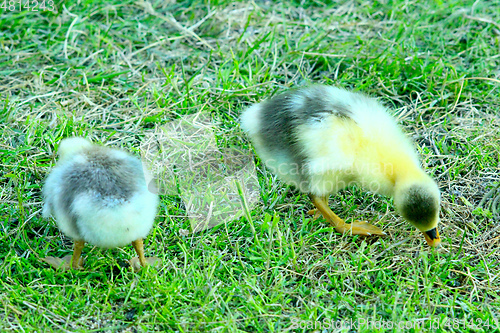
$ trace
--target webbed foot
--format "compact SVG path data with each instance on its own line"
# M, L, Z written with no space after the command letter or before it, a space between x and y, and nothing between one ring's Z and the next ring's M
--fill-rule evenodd
M356 221L350 224L345 223L345 221L339 217L329 208L328 203L328 199L325 197L321 197L313 195L310 195L311 199L313 203L317 209L309 211L308 214L312 215L313 213L316 216L318 212L322 214L325 219L335 228L337 232L344 234L361 235L366 236L370 236L372 235L383 236L387 234L381 230L381 229L364 221Z
M348 225L347 223L340 227L336 228L336 230L342 233L347 234L357 235L370 236L375 235L379 236L383 236L388 235L376 226L372 225L365 221L355 221Z
M84 269L83 268L83 258L80 257L78 262L74 265L72 263L72 255L67 255L66 257L60 258L50 256L45 258L39 259L42 261L48 264L54 268L56 269L60 269L66 271L73 269L80 270Z
M129 263L134 272L138 272L140 270L145 266L159 267L161 264L161 259L157 257L145 257L145 264L143 265L140 260L139 257L134 257L129 260Z

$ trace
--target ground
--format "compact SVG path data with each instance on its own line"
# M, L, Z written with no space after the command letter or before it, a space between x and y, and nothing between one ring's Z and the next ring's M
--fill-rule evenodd
M74 4L46 1L46 10L4 1L0 13L0 281L0 330L96 332L200 331L299 332L326 329L333 319L344 325L341 331L379 332L392 331L499 331L500 287L498 256L499 181L500 155L500 1L342 1L335 3L316 1L273 2L187 1L111 1L79 1ZM440 232L444 243L438 250L429 249L420 234L396 213L391 199L350 188L329 199L333 211L349 220L364 218L390 234L385 238L367 239L339 235L321 219L314 220L305 213L313 207L307 197L278 181L256 158L261 199L244 216L212 229L192 234L183 201L173 195L163 195L155 227L145 241L146 253L163 258L163 268L130 273L122 264L134 254L132 246L107 251L86 246L87 271L57 272L39 260L44 257L70 255L72 242L60 233L53 221L41 218L43 181L55 162L58 140L68 136L86 136L96 142L128 149L138 155L141 141L154 127L203 110L210 113L217 124L217 147L252 148L238 126L238 115L248 106L280 92L310 82L319 82L354 89L378 98L390 108L416 145L426 170L438 181L442 196Z

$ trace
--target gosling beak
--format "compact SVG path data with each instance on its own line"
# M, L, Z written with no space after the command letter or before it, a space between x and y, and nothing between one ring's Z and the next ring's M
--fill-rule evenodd
M440 245L441 241L437 228L433 228L433 229L423 232L425 238L427 242L430 247L437 247Z

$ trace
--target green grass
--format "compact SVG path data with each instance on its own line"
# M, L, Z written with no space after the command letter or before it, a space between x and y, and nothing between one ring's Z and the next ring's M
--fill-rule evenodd
M54 4L59 12L0 11L0 329L17 331L128 332L167 331L191 332L200 331L298 332L314 330L311 325L333 321L408 322L412 330L360 327L353 331L368 332L402 331L499 332L500 290L498 255L498 191L485 196L500 180L500 81L500 1L402 1L373 2L352 1L333 4L316 1L295 1L291 3L203 1L153 2L152 10L136 1L80 1L78 5ZM420 234L395 213L391 199L350 188L330 199L331 208L347 220L361 217L382 227L390 236L379 240L340 236L320 219L315 221L305 214L312 206L306 197L278 181L256 160L262 200L250 210L252 225L243 217L199 234L185 233L191 227L182 201L176 196L163 196L155 226L145 243L147 254L162 257L163 265L159 270L149 269L134 274L121 267L133 254L132 246L108 251L85 246L86 272L56 272L38 259L71 253L72 242L60 234L53 221L41 219L43 181L53 164L59 139L76 135L137 152L141 141L154 127L202 110L210 113L217 124L217 146L251 148L237 126L237 117L245 107L288 88L312 82L332 84L369 93L394 109L407 133L415 140L427 170L438 180L442 193L441 233L444 245L437 251L429 250ZM450 324L435 330L435 323ZM300 319L303 328L294 328Z

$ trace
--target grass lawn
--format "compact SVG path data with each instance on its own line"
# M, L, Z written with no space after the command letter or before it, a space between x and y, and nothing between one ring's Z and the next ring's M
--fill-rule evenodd
M342 332L418 332L422 331L473 332L500 332L499 214L500 210L500 44L500 1L435 1L344 1L333 4L320 1L271 2L191 1L82 1L75 4L55 3L56 12L3 7L0 12L0 331L24 332L147 332L152 331L203 332L299 332L322 331L336 323ZM163 267L131 274L122 264L135 254L131 246L108 251L85 246L86 271L58 272L40 261L42 257L70 255L73 242L62 235L53 221L41 218L41 186L55 160L58 141L67 136L84 136L103 144L125 148L139 154L140 143L155 127L203 110L217 123L216 139L218 147L252 149L238 126L238 115L248 106L287 89L316 81L361 91L379 98L392 109L407 133L416 141L425 169L437 179L442 195L440 234L444 242L438 250L430 250L420 233L395 213L392 199L350 188L329 199L332 209L347 220L364 219L384 229L389 237L366 239L339 235L321 219L314 220L305 213L313 207L306 195L284 185L255 158L260 188L259 203L250 209L252 223L242 217L209 230L192 234L183 201L175 195L163 195L155 225L145 242L147 255L162 257Z

